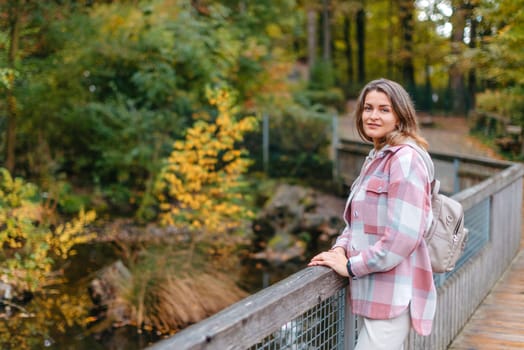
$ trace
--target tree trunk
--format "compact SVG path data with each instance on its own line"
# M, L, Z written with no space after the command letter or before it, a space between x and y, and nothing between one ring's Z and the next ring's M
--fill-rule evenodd
M413 44L414 16L415 6L413 0L402 0L399 4L399 10L400 22L402 30L402 52L401 56L402 64L402 76L404 84L406 84L408 91L413 91L415 87L415 83L413 57Z
M309 71L313 68L316 60L317 46L317 41L316 18L316 11L312 8L307 9L307 22L308 44L308 61Z
M344 17L343 31L343 35L345 44L345 52L347 68L346 70L347 74L348 85L351 86L353 82L354 78L353 56L351 40L351 18L347 13Z
M387 41L386 65L386 75L389 79L393 79L393 69L394 65L393 58L393 37L392 33L394 33L393 18L393 0L389 0L388 5L388 14L387 18L389 35Z
M365 16L366 16L364 6L366 1L361 0L361 6L357 12L356 17L356 27L357 43L358 51L357 58L358 80L361 84L365 83L366 78L365 69L365 30L366 25Z
M476 99L477 81L476 72L475 68L471 68L468 73L468 87L469 101L468 110L472 110L475 109L476 103ZM470 23L469 48L474 49L477 45L477 21L474 15L474 9L475 5L470 4L468 11L468 15Z
M453 28L451 38L451 49L452 63L449 70L449 83L451 91L452 105L452 112L457 115L461 115L465 114L465 96L464 73L461 67L461 56L463 49L463 41L465 25L465 15L462 0L453 0L453 12L451 20Z
M330 8L330 0L322 0L322 22L323 30L322 28L323 34L323 59L327 62L331 61L332 55L331 50L331 46L332 42L331 39L330 12L329 8Z
M6 168L12 173L15 167L16 130L17 114L17 102L13 91L15 87L14 80L11 85L7 90L6 96L7 98L7 118L8 122L6 140ZM9 38L10 42L8 52L8 67L14 70L16 65L16 58L18 53L19 43L20 19L20 0L9 1L8 8Z
M433 111L433 104L437 101L433 101L433 93L431 81L431 70L429 60L430 59L426 57L424 65L424 78L425 82L424 86L425 86L424 96L423 100L425 100L431 114Z

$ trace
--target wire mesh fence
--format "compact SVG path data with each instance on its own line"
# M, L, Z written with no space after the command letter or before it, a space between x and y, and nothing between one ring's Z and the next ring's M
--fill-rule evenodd
M256 344L249 348L249 350L329 350L338 349L342 350L344 346L344 334L345 312L344 302L346 296L345 289L341 289L335 294L285 324L277 331L269 335Z

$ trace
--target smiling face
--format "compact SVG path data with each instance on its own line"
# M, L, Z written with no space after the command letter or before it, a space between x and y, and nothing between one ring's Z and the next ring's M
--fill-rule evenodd
M376 90L373 90L368 92L365 98L362 114L362 123L364 134L368 137L373 140L375 147L379 146L387 135L393 131L394 131L398 123L398 118L393 109L390 98L384 93Z

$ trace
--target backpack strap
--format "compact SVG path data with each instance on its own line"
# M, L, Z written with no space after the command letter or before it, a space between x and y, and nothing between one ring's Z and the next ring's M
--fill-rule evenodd
M424 162L427 172L431 182L432 189L432 193L438 193L440 187L440 183L435 177L434 165L428 152L419 146L413 141L409 140L405 144L411 147L416 150L421 157Z
M440 185L440 181L436 179L434 179L431 183L432 191L432 195L439 193Z
M434 220L439 217L440 213L440 205L435 205L434 201L439 198L440 182L439 180L435 178L434 171L434 165L428 152L424 149L423 149L414 142L412 141L408 141L407 145L411 147L416 150L423 160L425 166L430 180L431 192L431 204L432 208L430 212L430 220L428 220L427 226L424 234L424 238L427 239L433 235L432 229Z

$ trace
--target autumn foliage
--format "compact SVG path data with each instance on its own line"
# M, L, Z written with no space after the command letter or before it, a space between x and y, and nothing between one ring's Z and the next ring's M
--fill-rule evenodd
M184 139L175 142L156 181L154 192L158 201L160 223L177 228L176 232L183 232L181 240L175 239L172 245L167 245L168 238L160 245L153 245L139 254L138 260L128 262L134 278L117 284L117 293L130 314L131 323L142 329L168 333L175 331L212 314L243 297L245 293L235 283L233 269L225 272L227 263L234 264L237 260L233 251L246 236L242 230L243 225L252 215L242 193L246 193L245 184L242 178L249 165L245 150L240 146L246 132L252 131L257 126L256 117L238 117L232 92L226 88L213 90L208 88L207 95L211 106L215 109L216 117L209 115L199 115L197 121L187 131Z
M207 92L210 103L216 107L218 114L214 123L200 120L187 130L185 141L176 141L157 182L156 191L161 208L160 220L167 225L182 226L190 229L197 241L209 234L218 235L230 232L237 228L242 219L248 217L250 213L243 203L240 190L243 186L242 175L246 172L249 162L243 150L237 147L246 132L251 131L256 127L256 118L250 117L236 118L232 94L228 89L209 90Z
M13 178L6 169L0 168L0 242L3 248L0 254L0 278L3 283L13 286L16 291L36 291L48 284L53 276L54 263L60 259L65 259L74 253L73 245L87 242L96 236L85 231L85 226L95 220L95 211L81 212L69 222L59 223L52 210L40 197L36 186L19 178Z

